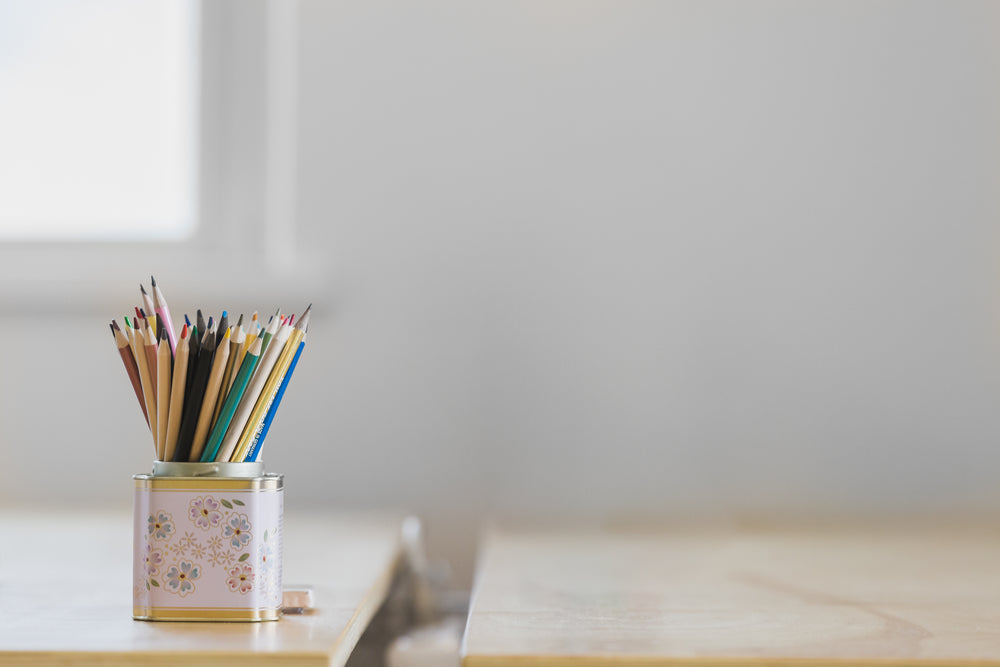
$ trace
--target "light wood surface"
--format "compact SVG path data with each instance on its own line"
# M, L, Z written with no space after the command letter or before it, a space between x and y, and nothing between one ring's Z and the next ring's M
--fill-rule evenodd
M586 667L629 664L715 666L876 664L882 667L901 665L1000 665L1000 522L977 526L922 528L918 526L699 532L515 531L491 530L484 539L463 650L463 667L517 666Z
M318 611L311 615L287 616L273 623L168 623L131 620L131 516L127 513L114 514L13 512L0 510L0 665L34 666L45 665L165 665L245 667L256 665L322 666L343 664L387 594L401 555L399 536L401 517L336 515L328 517L286 515L284 529L284 583L314 585Z

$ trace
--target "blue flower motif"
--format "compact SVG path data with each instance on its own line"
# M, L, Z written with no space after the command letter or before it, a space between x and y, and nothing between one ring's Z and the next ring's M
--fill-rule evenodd
M173 593L177 593L182 597L194 591L195 587L194 580L200 578L200 567L190 562L185 561L181 561L179 565L171 565L166 574L166 581L165 586L167 590Z
M230 539L230 544L234 549L243 550L253 537L250 532L251 526L245 514L235 514L228 519L223 529L223 536Z
M171 515L159 510L155 515L149 515L147 522L147 526L148 534L152 536L154 540L167 540L174 532L174 528Z

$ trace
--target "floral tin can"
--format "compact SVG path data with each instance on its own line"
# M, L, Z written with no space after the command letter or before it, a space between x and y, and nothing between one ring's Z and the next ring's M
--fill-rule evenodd
M283 475L265 474L263 463L187 463L155 462L152 474L134 475L133 618L139 620L176 621L262 621L279 619L282 599L282 563Z

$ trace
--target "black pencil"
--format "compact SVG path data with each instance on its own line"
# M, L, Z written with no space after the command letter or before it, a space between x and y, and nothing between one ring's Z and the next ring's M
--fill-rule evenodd
M173 461L188 461L203 400L212 365L216 343L216 336L214 331L209 331L206 335L200 349L190 390L186 393L181 425Z
M185 396L189 396L194 378L195 370L201 346L201 335L202 331L196 326L192 326L189 331L189 344L188 366L185 385Z

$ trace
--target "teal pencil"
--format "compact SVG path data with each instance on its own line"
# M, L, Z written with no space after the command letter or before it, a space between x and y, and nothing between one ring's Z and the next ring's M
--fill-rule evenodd
M232 387L227 396L224 404L203 451L201 458L201 462L210 462L214 461L235 412L255 369L261 354L262 342L258 338L245 355Z

